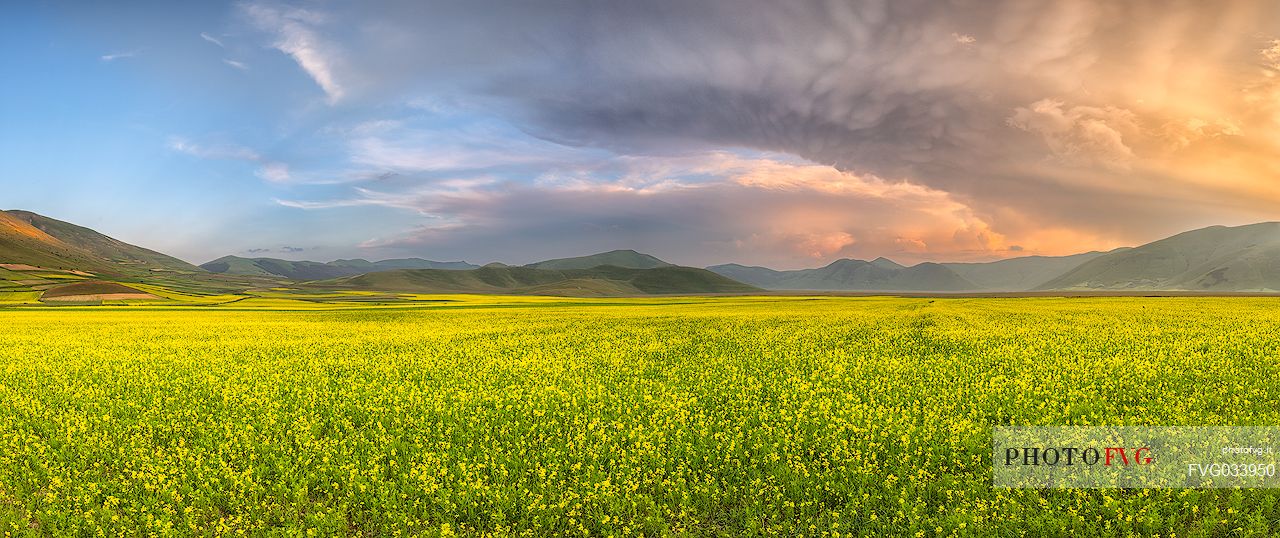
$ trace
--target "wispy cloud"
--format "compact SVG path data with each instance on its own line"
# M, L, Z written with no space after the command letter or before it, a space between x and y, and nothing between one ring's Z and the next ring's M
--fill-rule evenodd
M261 161L262 157L255 151L247 147L231 144L199 144L182 137L175 137L169 138L168 147L172 150L205 159L220 159L254 161Z
M367 183L375 183L399 177L400 173L392 170L375 168L325 169L294 171L288 163L272 159L251 148L241 145L229 143L199 143L180 136L169 137L167 145L171 150L204 159L219 160L235 160L256 163L255 176L273 183L286 183L296 185L333 185Z
M245 253L252 254L261 254L274 252L291 253L305 252L305 248L289 246L282 246L277 249L269 248L251 248L244 250Z
M256 173L257 176L265 180L278 183L289 181L291 176L288 165L284 163L274 162L264 162L260 167Z
M335 67L341 55L337 47L321 38L316 26L327 20L324 15L315 11L293 8L280 9L257 4L244 4L243 9L257 27L275 35L273 47L292 57L326 94L331 105L344 97L346 91L335 75Z
M169 139L168 146L171 150L204 159L245 161L258 164L255 175L264 180L276 183L287 182L292 178L287 164L268 159L253 149L235 144L202 144L193 142L182 137L175 137Z
M119 59L131 58L137 56L141 51L141 49L131 51L111 53L100 56L100 60L106 62L112 62Z
M607 153L593 148L572 147L536 138L501 122L476 121L447 127L420 126L396 120L372 120L341 131L345 138L350 160L354 164L375 169L405 172L461 172L506 167L525 166L546 167L588 162Z
M387 191L361 187L353 187L354 197L317 201L275 199L275 202L283 206L311 210L361 206L377 206L410 210L426 215L437 215L437 205L447 201L472 200L483 200L498 190L501 182L492 177L483 176L479 177L442 180L416 185L406 190L398 191Z
M246 71L250 68L248 65L242 62L230 59L223 59L224 63L229 66L239 70Z
M220 40L209 34L202 31L199 35L204 40L217 46L221 48L225 48L224 43Z

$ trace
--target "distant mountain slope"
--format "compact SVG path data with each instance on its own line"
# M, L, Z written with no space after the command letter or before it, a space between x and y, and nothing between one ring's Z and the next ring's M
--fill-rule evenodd
M202 264L201 268L214 273L226 274L282 277L294 280L318 280L359 274L359 272L346 268L331 266L323 263L307 261L293 261L270 258L245 258L234 256L227 256Z
M1029 256L982 263L942 263L947 267L985 291L1024 291L1033 289L1089 261L1107 253L1093 251L1074 255L1053 257L1049 256Z
M747 293L761 290L702 269L673 266L642 269L607 266L599 266L588 269L573 269L559 270L491 265L472 270L409 269L380 272L310 283L313 287L424 293L498 293L585 296L709 293Z
M272 276L304 281L330 279L396 269L473 269L479 267L465 262L439 262L414 258L387 260L372 263L364 259L340 260L325 263L309 261L293 261L271 258L246 258L235 256L225 256L199 266L205 270L214 273L255 276Z
M895 270L904 268L906 267L884 257L878 257L869 263L874 266L884 269L891 269Z
M418 258L408 258L406 259L391 259L372 262L363 259L337 260L328 263L328 265L343 267L348 267L366 272L381 271L400 269L431 269L466 270L479 268L480 266L461 261L440 262Z
M196 267L175 258L114 239L93 230L26 211L0 211L0 294L38 294L78 281L99 282L105 285L157 285L185 293L213 293L278 286L287 278L326 289L344 288L415 292L501 293L593 296L704 293L750 293L760 288L790 290L939 292L1092 290L1116 291L1280 292L1280 221L1233 227L1215 226L1187 232L1137 247L1059 257L1031 256L985 263L922 263L907 267L885 258L868 261L843 259L820 268L786 271L732 264L713 266L707 270L676 266L634 250L618 250L582 257L553 259L517 268L496 263L481 268L465 262L439 262L414 258L372 262L362 259L340 260L326 263L229 256Z
M705 269L740 282L767 289L780 289L776 286L789 275L797 271L783 271L760 266L747 266L734 263L710 266Z
M969 281L944 265L933 263L924 263L909 267L904 267L884 258L879 258L872 262L849 259L838 260L822 268L787 271L778 271L761 267L752 267L735 264L712 266L708 270L742 282L767 289L845 291L963 291L979 289L977 285Z
M62 269L101 270L105 265L104 261L93 257L88 253L65 243L7 212L0 211L0 263L13 264L21 264Z
M524 267L543 269L588 269L594 267L606 265L625 268L644 269L673 266L673 265L650 255L637 252L633 250L616 250L587 256L555 259L529 264Z
M709 267L711 271L742 282L769 289L848 291L1025 291L1030 290L1088 261L1106 254L1100 251L1059 257L1031 256L981 263L923 263L908 267L882 257L869 262L844 258L822 268L782 271L763 267L728 264Z
M1186 232L1134 248L1110 253L1093 259L1042 285L1038 289L1095 290L1184 290L1207 291L1280 291L1280 222L1269 222L1235 227L1214 226Z
M0 211L0 263L29 265L66 270L79 270L118 275L139 274L160 271L199 272L198 268L181 260L109 237L93 230L26 211Z

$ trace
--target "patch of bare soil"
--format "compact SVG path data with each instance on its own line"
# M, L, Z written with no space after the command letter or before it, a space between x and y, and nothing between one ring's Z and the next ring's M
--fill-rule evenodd
M42 301L78 302L108 300L149 299L160 299L160 297L114 282L92 281L85 281L55 287L45 291L41 298Z

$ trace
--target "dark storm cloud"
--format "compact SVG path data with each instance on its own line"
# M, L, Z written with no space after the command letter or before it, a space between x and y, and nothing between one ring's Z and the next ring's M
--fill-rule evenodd
M950 1L787 2L742 0L718 2L389 2L329 15L354 24L328 24L309 14L292 16L282 30L311 38L281 43L335 100L379 102L395 96L421 96L499 115L535 137L574 147L606 148L622 155L670 156L730 147L786 153L855 173L911 182L944 192L1011 240L1033 228L1072 228L1081 237L1140 240L1199 224L1265 216L1278 200L1268 185L1279 138L1275 77L1280 62L1268 54L1280 29L1278 7L1271 2ZM634 219L597 223L601 226L678 227L713 242L720 227L703 228L707 203L692 207L674 193ZM741 221L746 213L727 204L720 220ZM533 235L509 217L511 233Z
M444 77L417 81L430 89L453 83L520 121L532 133L563 143L612 147L631 152L677 152L728 145L791 152L819 161L887 173L938 161L942 154L966 147L982 126L1003 125L1006 109L993 100L979 78L986 69L968 33L984 23L981 11L937 2L854 2L790 3L747 1L743 2L588 2L509 6L466 4L401 6L370 26L385 50L364 50L360 58L376 57L377 80L423 72ZM416 46L407 68L391 52L407 40ZM421 21L420 38L404 36L405 21Z

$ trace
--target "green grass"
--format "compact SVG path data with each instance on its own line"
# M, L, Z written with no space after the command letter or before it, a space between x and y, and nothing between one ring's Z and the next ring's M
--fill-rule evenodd
M0 267L0 280L10 281L13 280L21 280L31 278L24 272L19 272L6 269Z
M607 266L599 266L588 269L541 269L530 267L488 266L472 270L412 269L378 272L305 284L315 289L356 289L427 293L489 293L515 295L620 296L656 294L723 293L748 293L762 290L735 281L703 269L669 266L641 269Z
M28 278L37 278L51 280L85 280L86 277L79 275L66 273L34 272L27 272Z
M992 424L1280 425L1280 311L1266 298L931 299L802 297L578 299L460 296L412 296L421 303L376 307L263 296L215 307L83 307L6 309L0 339L0 528L14 535L220 534L417 535L680 535L1269 536L1280 532L1280 492L1268 490L996 490L989 486Z
M30 291L26 290L20 291L10 291L6 290L0 290L0 306L7 305L30 304L38 304L38 300L42 292L40 291Z

